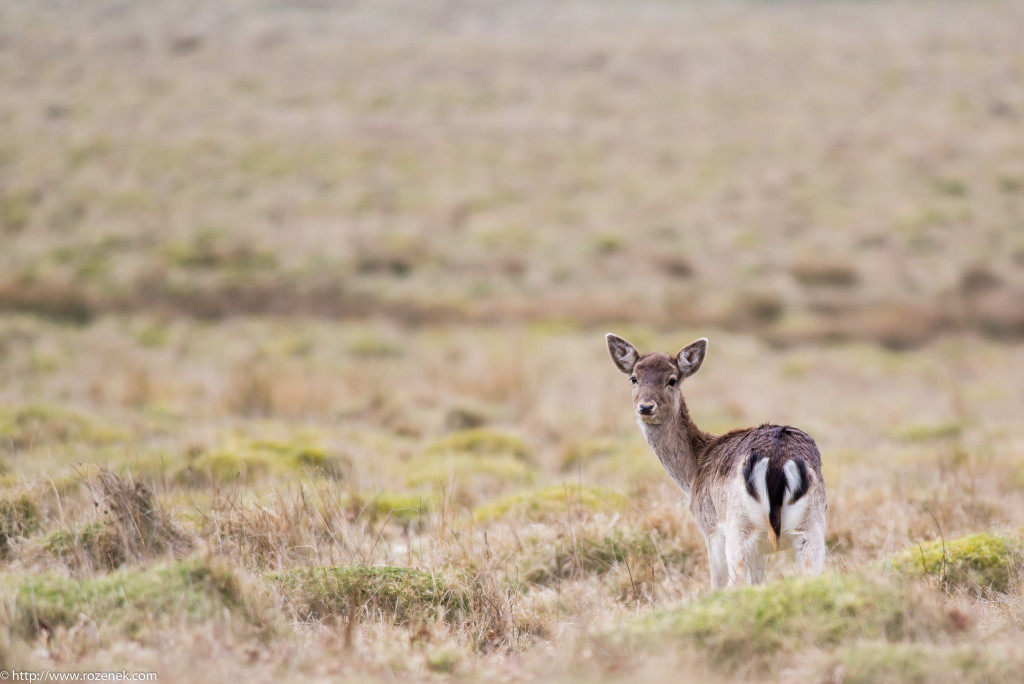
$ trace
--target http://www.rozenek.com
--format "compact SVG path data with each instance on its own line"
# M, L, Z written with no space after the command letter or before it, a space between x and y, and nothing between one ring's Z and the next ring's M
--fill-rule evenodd
M53 671L49 670L35 671L25 671L13 670L0 670L0 682L58 682L65 681L69 682L84 681L154 682L158 680L157 672L130 672L125 670L115 671Z

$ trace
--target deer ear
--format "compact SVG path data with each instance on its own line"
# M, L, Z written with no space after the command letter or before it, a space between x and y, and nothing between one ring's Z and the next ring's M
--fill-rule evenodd
M682 349L678 354L676 358L676 363L682 377L687 377L695 373L700 367L705 357L708 345L707 338L700 338Z
M628 374L632 373L633 369L639 358L639 355L636 349L632 344L618 336L611 333L607 333L606 338L609 352L617 368L622 372Z

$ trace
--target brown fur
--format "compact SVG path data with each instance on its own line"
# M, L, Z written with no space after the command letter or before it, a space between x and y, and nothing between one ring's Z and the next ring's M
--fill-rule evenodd
M712 584L719 587L725 582L720 571L716 577L715 554L729 556L729 582L749 571L755 582L760 576L761 550L778 548L781 534L798 541L798 555L807 547L804 564L819 569L823 561L825 493L819 452L812 438L796 428L769 425L735 430L718 437L700 430L691 418L681 391L682 381L700 368L708 345L703 338L682 349L675 357L656 352L640 355L633 345L610 333L606 339L614 364L633 381L633 408L645 438L669 474L690 498L690 508L712 555ZM783 531L784 508L795 504L806 493L810 498L795 510L798 520L788 519L789 527ZM754 520L751 513L761 506L765 511ZM715 547L727 543L728 550ZM759 471L755 466L766 458Z

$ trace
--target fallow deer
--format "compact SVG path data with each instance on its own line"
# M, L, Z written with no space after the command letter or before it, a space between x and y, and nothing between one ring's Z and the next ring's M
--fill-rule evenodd
M803 573L821 573L825 558L825 516L827 501L819 450L811 437L796 428L766 424L717 436L700 431L691 418L680 388L683 380L697 372L706 356L707 340L703 337L685 347L674 357L658 352L640 354L632 344L610 332L606 337L609 351L617 368L629 376L633 386L633 406L642 434L668 473L689 498L689 508L705 540L708 551L712 590L745 582L763 583L768 554L778 549L793 548Z

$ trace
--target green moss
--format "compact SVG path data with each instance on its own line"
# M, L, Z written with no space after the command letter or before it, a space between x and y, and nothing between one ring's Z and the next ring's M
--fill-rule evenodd
M991 589L1002 592L1009 590L1012 579L1016 577L1024 558L1021 541L985 532L944 542L940 540L909 548L889 561L888 565L896 572L912 575L927 575L937 577L945 588L967 587L978 590Z
M618 252L624 248L624 242L623 237L617 234L606 233L595 236L592 241L593 247L595 251L601 254L610 254Z
M189 561L155 566L139 571L122 570L90 578L72 579L50 574L37 575L30 578L8 576L0 579L0 588L13 632L27 638L44 628L51 632L56 626L73 626L81 612L104 624L104 629L112 629L130 636L135 636L168 618L183 617L196 622L210 619L227 609L252 625L265 624L259 602L245 592L239 580L226 564Z
M156 348L166 346L170 337L168 328L164 325L159 323L153 323L142 328L136 335L136 339L137 343L144 347Z
M737 668L745 663L767 660L780 652L792 652L810 648L829 648L852 639L880 639L896 641L906 638L918 623L928 624L937 619L930 615L915 619L918 606L907 593L892 585L878 584L859 577L827 574L815 577L791 579L770 584L715 592L679 608L657 612L634 623L631 632L645 641L658 636L678 640L708 655L713 661L727 669Z
M266 574L266 579L278 586L287 599L300 615L320 619L329 616L347 616L353 608L365 614L378 615L392 622L403 623L413 619L440 617L456 620L469 608L469 596L464 587L447 576L434 575L408 568L385 566L374 567L360 566L318 566Z
M943 423L914 425L906 426L893 432L893 436L900 440L910 442L925 442L957 438L962 434L963 426L956 422L947 422Z
M373 522L381 522L386 519L396 522L405 526L424 523L424 517L436 509L437 503L433 496L424 494L412 494L384 491L369 495L354 494L349 501L349 506L354 514L365 516L369 520Z
M641 439L612 447L612 442L603 443L599 441L587 444L567 450L565 457L567 461L563 468L563 472L574 472L579 468L585 475L583 479L593 482L610 482L631 490L638 484L664 481L667 476L662 465Z
M221 270L241 274L274 269L277 265L277 257L272 251L260 249L248 244L232 240L226 231L215 229L207 229L196 233L190 242L168 244L163 249L163 255L169 264L188 269L203 270Z
M313 468L337 477L343 469L342 459L330 454L323 445L302 441L296 442L262 439L234 442L198 455L178 475L177 480L196 483L225 482L236 480L252 481L271 476L285 475L307 468Z
M21 407L0 408L0 443L13 451L27 449L40 445L79 442L84 442L94 445L100 445L123 441L131 436L124 431L97 425L83 416L60 408L41 405L19 406Z
M532 453L531 449L518 437L486 428L476 428L451 433L429 445L426 451L426 455L433 455L459 453L468 453L480 456L498 456L503 455L510 456L523 461L529 461Z
M404 471L407 484L413 487L432 485L444 487L453 484L464 489L480 486L530 483L535 479L536 471L528 464L521 460L505 455L483 457L468 453L453 453L449 454L416 458L405 465Z
M83 525L54 531L46 538L45 549L75 568L84 565L91 567L104 569L115 568L124 564L127 558L125 546L116 530L110 525L101 521L95 521Z
M594 512L620 510L625 506L626 500L621 494L596 487L585 487L577 485L561 485L505 497L479 507L473 511L474 520L485 521L508 516L519 516L535 519L543 519L564 516L570 513L583 511Z
M363 358L396 358L403 356L403 349L398 343L384 337L377 332L368 330L363 332L349 344L349 351L352 355Z
M449 648L441 648L428 654L427 659L427 665L429 669L435 672L446 673L453 673L457 668L461 659L459 652Z
M842 667L844 684L987 684L1018 682L1023 662L1019 655L1010 657L987 648L924 644L895 644L884 642L871 642L844 649L828 660L825 672L835 672L837 667Z
M561 469L564 473L598 458L614 455L621 447L613 440L605 438L596 438L581 441L570 445L564 450L561 460Z
M0 499L0 559L6 559L11 552L13 540L18 537L26 537L38 530L40 526L41 516L39 508L35 501L24 495L19 497L10 499L6 498Z

